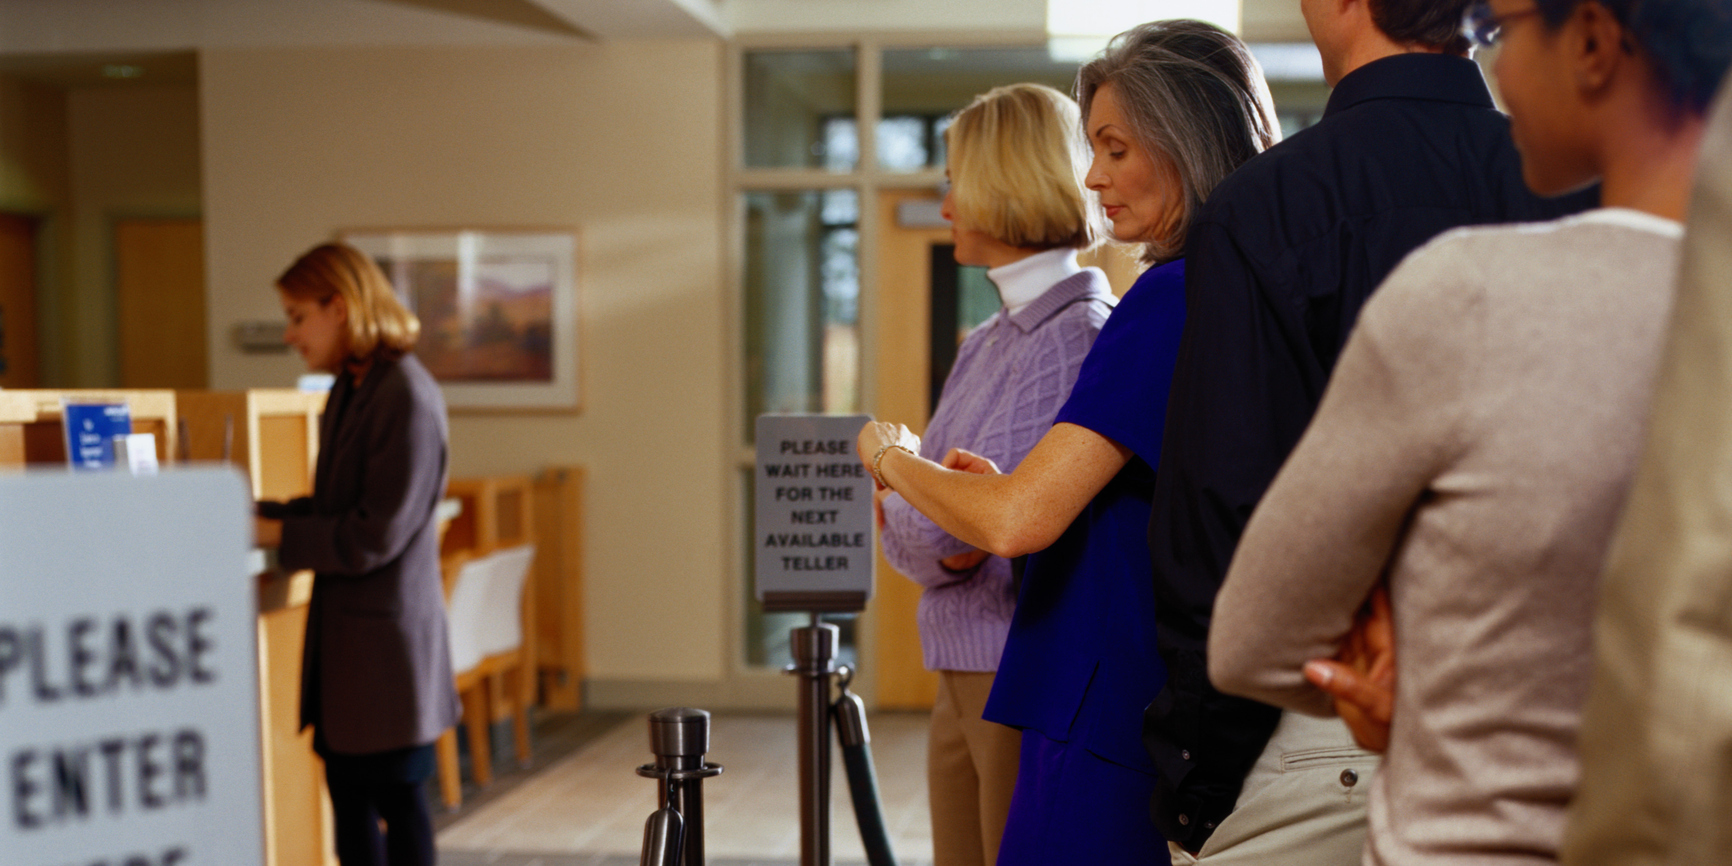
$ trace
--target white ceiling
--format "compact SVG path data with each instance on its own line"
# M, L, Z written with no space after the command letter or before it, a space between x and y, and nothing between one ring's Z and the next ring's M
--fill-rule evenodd
M1045 0L638 0L0 0L0 54L92 51L183 50L195 48L311 44L432 44L600 39L729 37L763 32L946 31L1038 32L1045 20ZM1296 0L1244 0L1244 35L1252 41L1304 41L1306 36Z

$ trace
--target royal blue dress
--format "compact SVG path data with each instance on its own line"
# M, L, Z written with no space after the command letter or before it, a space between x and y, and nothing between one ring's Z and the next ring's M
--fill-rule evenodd
M1167 846L1147 815L1157 771L1141 744L1142 711L1165 683L1165 668L1156 650L1152 567L1146 535L1170 384L1183 322L1184 281L1182 259L1147 270L1114 309L1084 362L1074 389L1054 422L1080 425L1130 449L1133 456L1054 544L1029 558L999 669L984 718L1024 730L1022 761L998 866L1064 863L1119 864L1170 863Z

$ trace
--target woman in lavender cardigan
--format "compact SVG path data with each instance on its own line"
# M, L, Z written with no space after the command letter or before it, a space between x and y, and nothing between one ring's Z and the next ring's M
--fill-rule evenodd
M1078 110L1072 99L1044 85L1021 84L993 89L957 114L946 133L950 187L942 211L952 223L957 263L985 267L1005 306L964 340L926 434L927 455L936 459L952 448L965 448L1014 467L1052 423L1114 301L1104 273L1076 265L1075 253L1090 243L1092 234L1080 174ZM880 496L884 553L894 568L925 587L917 612L926 667L941 674L931 725L928 770L935 866L978 866L995 863L1017 773L1019 736L1015 730L981 719L1015 604L1010 562L957 540L888 490Z

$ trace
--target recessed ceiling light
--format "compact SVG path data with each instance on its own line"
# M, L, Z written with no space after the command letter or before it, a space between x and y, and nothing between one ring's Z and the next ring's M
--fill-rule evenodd
M130 64L107 64L102 67L102 73L104 77L116 79L133 79L141 77L144 73L143 67Z
M1163 19L1190 18L1204 20L1236 34L1241 24L1241 0L1047 0L1048 55L1058 62L1082 62L1090 59L1106 46L1112 36L1144 22Z

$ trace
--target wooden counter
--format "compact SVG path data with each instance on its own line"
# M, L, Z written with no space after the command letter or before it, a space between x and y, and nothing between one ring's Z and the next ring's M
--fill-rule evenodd
M264 553L258 581L258 659L266 866L336 866L331 815L321 761L313 751L311 731L300 730L299 693L307 611L314 575L307 571L284 574L275 570L274 551ZM284 500L310 494L318 444L318 422L326 396L287 389L255 389L244 391L177 391L180 427L186 436L182 451L189 460L231 462L245 473L255 498Z
M0 390L0 466L19 466L26 463L26 457L23 425L36 420L36 402L27 392L12 390Z
M267 866L336 866L331 815L321 762L312 749L312 732L300 730L299 701L300 675L308 601L312 592L313 574L307 571L284 574L272 571L259 575L258 659L260 683L262 763Z
M156 434L159 462L167 464L182 456L196 460L228 460L246 473L256 498L284 499L310 494L318 442L318 421L325 395L305 394L287 388L228 392L149 390L79 390L0 389L0 466L66 463L66 448L62 420L62 399L128 403L134 432ZM299 730L299 686L304 630L313 577L309 571L286 575L262 567L258 578L258 652L266 866L336 866L329 808L319 759L312 750L311 734Z
M62 400L68 398L84 401L128 403L134 432L155 434L158 460L162 465L172 462L178 454L175 392L166 390L39 389L0 390L0 466L44 463L65 465L66 459L66 437L62 425Z

